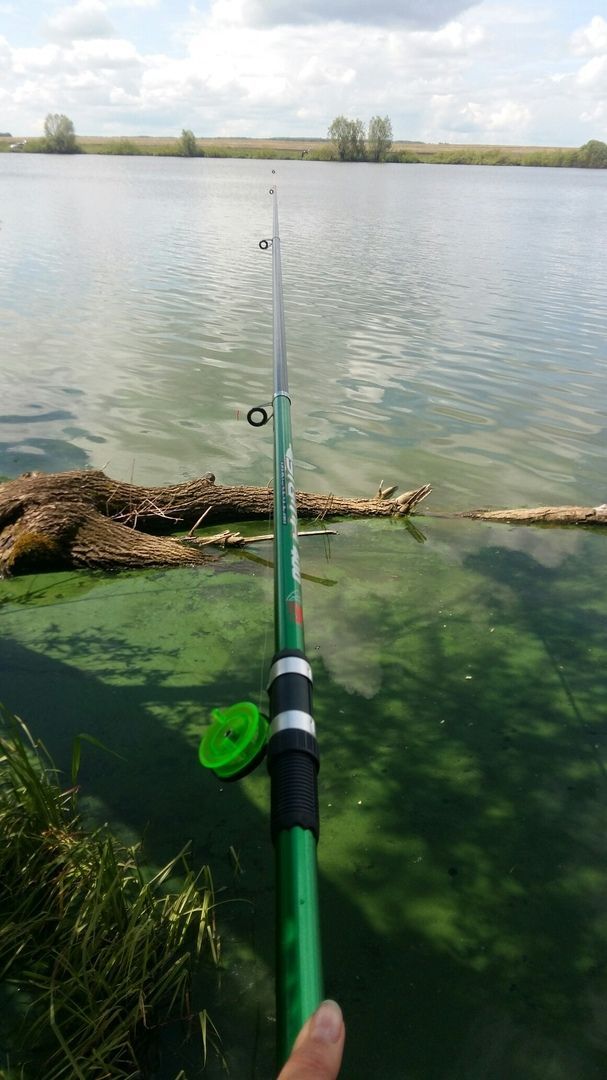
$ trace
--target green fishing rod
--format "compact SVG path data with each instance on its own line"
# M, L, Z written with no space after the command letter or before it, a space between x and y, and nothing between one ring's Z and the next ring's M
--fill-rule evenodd
M254 768L266 750L271 781L271 830L275 853L276 877L276 989L278 1067L282 1066L301 1027L320 1003L323 997L316 852L319 829L317 782L319 759L312 708L312 672L305 653L300 559L290 400L288 382L277 186L270 189L273 202L273 237L260 241L260 249L272 252L274 386L270 414L266 405L250 408L247 419L256 428L273 419L274 457L274 623L275 651L268 676L269 726L252 703L242 703L213 713L214 722L200 745L200 760L224 779L235 779Z

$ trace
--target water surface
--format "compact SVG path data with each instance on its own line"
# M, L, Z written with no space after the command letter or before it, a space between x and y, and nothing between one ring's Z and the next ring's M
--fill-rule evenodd
M320 870L327 992L343 1002L350 1027L345 1077L448 1079L603 1077L606 1050L605 694L607 686L605 537L591 530L501 527L427 517L413 534L401 521L340 523L337 538L306 542L304 555L307 646L313 662L322 753ZM321 491L365 495L382 479L409 487L431 481L433 508L605 502L606 315L605 178L601 172L416 166L389 167L279 164L286 314L300 486ZM221 481L263 483L271 476L271 437L244 424L244 412L270 395L271 304L269 259L256 246L270 231L269 166L264 162L11 157L0 156L4 190L0 300L3 334L0 473L93 466L143 482L171 482L212 469ZM221 787L196 764L196 744L212 706L246 697L261 702L272 645L270 552L260 546L248 555L224 555L214 567L149 573L43 575L0 583L2 697L65 763L74 733L87 730L122 753L124 762L90 752L83 766L83 799L93 820L110 820L127 838L145 836L147 859L156 866L191 839L194 862L210 862L217 884L226 968L220 987L206 974L198 990L221 1026L234 1077L268 1077L272 1072L272 854L267 825L268 787L264 769L240 784ZM200 1074L192 1051L177 1047L165 1076Z

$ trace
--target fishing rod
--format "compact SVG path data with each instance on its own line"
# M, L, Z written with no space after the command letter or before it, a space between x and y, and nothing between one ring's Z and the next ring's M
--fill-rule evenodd
M312 672L305 653L300 560L290 401L288 381L277 185L269 189L273 202L273 237L260 241L259 248L272 253L273 327L273 362L274 384L271 405L254 406L246 417L255 428L273 420L274 465L273 506L274 528L274 626L275 648L268 679L269 723L251 702L242 702L227 709L212 710L213 723L201 742L199 759L223 780L239 778L252 770L266 753L271 781L271 831L275 852L276 884L276 992L278 1068L286 1061L299 1030L323 999L316 850L319 831L317 780L319 756L312 710Z

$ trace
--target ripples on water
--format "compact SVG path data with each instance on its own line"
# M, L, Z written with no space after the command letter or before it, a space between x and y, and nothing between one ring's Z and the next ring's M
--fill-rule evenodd
M604 833L605 537L582 530L507 529L469 522L421 521L428 543L415 543L400 521L342 522L330 565L329 550L311 541L306 553L306 631L315 670L316 712L323 745L321 877L329 990L343 1001L349 1020L347 1076L376 1075L379 1031L382 1075L485 1077L595 1077L604 1066L604 973L599 961L605 890L601 838ZM297 453L303 485L337 491L371 492L380 479L435 485L435 506L604 501L607 307L605 301L605 173L546 170L351 166L279 164L285 293ZM265 482L271 475L269 432L249 429L243 413L271 395L271 259L257 248L271 228L269 163L0 156L4 191L0 271L3 394L0 406L0 473L94 465L142 481L172 481L213 468L222 480ZM2 583L1 695L69 766L71 740L82 728L125 755L109 767L104 755L82 762L96 814L142 835L158 866L193 836L193 862L210 860L221 896L255 901L221 906L224 936L223 1005L216 1015L236 1074L272 1074L271 857L264 770L223 794L196 766L196 743L210 707L255 692L269 657L271 579L262 572L265 553L242 564L227 556L231 575L202 570L28 577ZM245 873L236 879L225 853L240 850Z
M542 171L436 169L425 184L423 166L412 173L386 170L374 186L368 181L378 170L352 171L350 198L340 217L331 202L323 225L335 258L326 291L324 320L337 361L332 374L341 391L340 419L351 417L353 427L390 443L393 453L406 461L403 447L424 464L424 475L452 482L468 497L489 495L494 485L502 486L504 465L511 469L510 497L547 501L548 491L597 479L593 457L602 453L605 417L604 290L597 264L588 265L590 234L599 224L598 186L577 193L569 187L580 179ZM302 296L315 288L313 272L299 282ZM332 388L327 386L321 400L335 400ZM370 201L367 207L361 195L364 184ZM487 483L477 470L491 471ZM330 304L336 294L346 302Z
M288 341L300 467L315 473L305 485L357 492L371 490L384 473L407 484L431 480L442 504L599 500L606 411L607 257L595 238L605 232L604 175L596 172L431 166L390 167L282 163L278 165ZM270 470L270 442L242 421L248 407L269 398L271 378L271 260L256 245L271 229L269 162L100 158L0 158L5 177L1 309L5 335L3 413L24 418L20 424L0 420L3 472L12 474L37 461L50 468L69 460L105 466L117 475L167 482L214 467L222 479L266 480Z

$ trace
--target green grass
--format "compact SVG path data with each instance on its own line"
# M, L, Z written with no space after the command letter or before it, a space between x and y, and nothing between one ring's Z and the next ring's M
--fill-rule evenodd
M484 165L491 166L519 166L574 167L584 165L579 150L540 150L519 152L501 148L479 150L472 147L469 149L445 150L417 156L417 161L438 164Z
M81 741L74 742L72 787L63 790L52 763L41 746L33 742L25 726L0 706L0 869L0 1059L7 1069L0 1076L52 1080L141 1077L147 1075L146 1064L160 1026L179 1019L193 1022L202 1036L201 1057L206 1055L207 1039L214 1030L204 1009L193 1011L190 997L191 977L205 949L217 958L212 882L207 867L197 876L187 867L184 851L148 881L143 874L136 849L127 849L115 840L106 827L88 832L78 815L75 779L78 769ZM183 883L177 892L166 891L169 878L182 873Z
M125 138L114 139L103 143L87 145L82 148L89 153L116 155L139 155L143 152L132 140ZM92 145L94 145L95 149L92 149Z
M88 141L82 144L82 151L88 154L115 155L183 157L177 140L164 143L151 141L147 143L124 138L100 142ZM275 149L267 147L233 146L226 146L219 144L210 144L200 148L196 157L273 159L298 159L302 156L300 151L285 149Z
M476 165L597 168L607 168L607 145L596 140L592 140L579 149L557 148L462 146L436 149L434 145L414 144L410 149L396 143L386 157L389 163L398 164L418 163ZM283 159L325 161L335 161L339 158L332 142L319 140L294 140L294 147L281 145L282 140L221 140L197 139L198 156L220 158ZM77 143L77 151L89 154L163 156L182 157L180 139L136 136L132 138L106 138L82 137ZM21 153L45 153L45 139L29 139ZM0 151L8 151L11 139L0 137Z
M291 159L301 159L301 151L283 149L274 149L266 147L255 148L249 147L226 147L218 145L205 146L204 152L205 156L212 157L226 157L280 160Z

